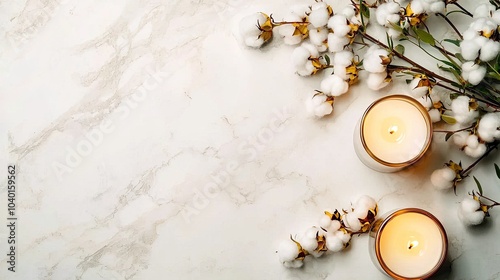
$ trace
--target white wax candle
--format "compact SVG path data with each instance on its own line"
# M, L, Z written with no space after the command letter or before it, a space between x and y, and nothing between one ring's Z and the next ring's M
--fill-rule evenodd
M361 120L355 132L355 146L356 152L363 163L372 168L379 171L395 171L410 165L420 158L423 154L429 148L432 136L432 123L428 114L424 107L411 97L402 95L393 95L381 99L372 104L367 110Z
M388 220L380 231L376 250L378 250L381 264L389 270L389 274L396 274L398 277L407 279L427 277L436 271L442 263L445 256L447 245L446 235L439 222L423 213L410 211L395 215Z

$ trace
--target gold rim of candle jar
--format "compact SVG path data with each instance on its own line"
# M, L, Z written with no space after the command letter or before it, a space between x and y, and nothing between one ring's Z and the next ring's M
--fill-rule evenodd
M408 166L416 162L421 159L430 146L432 141L432 122L429 114L425 107L412 97L404 95L389 95L378 100L373 103L367 108L362 117L360 125L360 132L361 142L365 150L374 160L383 165L390 167L400 168ZM368 147L365 141L364 136L364 126L365 120L367 115L373 107L382 102L387 100L398 100L407 102L415 106L421 113L424 118L428 128L428 133L425 145L421 152L415 157L405 162L399 163L394 163L385 161L377 157Z
M439 220L435 216L428 212L422 209L416 208L406 208L395 211L391 214L382 222L377 230L376 234L375 243L375 253L378 261L383 270L391 277L395 279L402 280L409 280L426 279L430 277L436 273L441 267L445 261L447 255L448 247L448 240L446 232L443 226ZM395 217L407 213L416 213L424 215L433 220L438 227L440 231L443 241L443 248L441 256L439 261L433 269L429 272L423 275L416 278L409 278L401 276L395 273L386 265L381 256L380 247L380 240L381 234L387 223Z

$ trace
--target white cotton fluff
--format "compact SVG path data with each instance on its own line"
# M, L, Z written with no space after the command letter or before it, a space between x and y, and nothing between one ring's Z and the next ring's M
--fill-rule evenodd
M351 212L343 216L342 219L343 223L350 229L355 232L360 230L362 226L361 223L358 218L355 214Z
M499 113L486 113L480 120L477 131L478 134L481 139L482 140L486 142L492 142L495 140L500 139L500 117Z
M330 217L326 215L322 215L322 216L320 219L320 227L324 229L328 232L334 232L338 230L341 226L340 222L336 220L331 220L331 218Z
M335 236L339 238L344 244L344 245L348 243L351 239L351 235L348 233L342 230L339 230L335 232Z
M245 44L250 47L259 48L265 43L264 39L259 36L263 33L258 27L257 23L264 24L268 19L265 14L261 13L256 13L245 17L240 21L239 30Z
M448 167L443 167L445 168L438 169L434 171L431 175L431 182L434 187L439 190L443 190L451 188L454 184L454 180L456 177L455 171Z
M306 232L299 242L304 250L308 251L309 253L315 257L320 257L324 252L322 251L318 252L314 251L318 248L317 236L323 236L323 230L319 229L315 227L310 227Z
M279 261L285 265L287 267L298 267L303 266L298 263L295 263L294 260L298 257L298 253L299 253L297 244L295 244L292 240L288 239L281 241L278 250Z
M441 0L425 0L428 4L427 12L430 13L443 13L445 10L445 2Z
M499 42L489 39L482 46L480 52L479 59L483 61L490 61L496 58L500 51L500 42Z
M465 226L477 225L481 224L484 220L485 214L480 208L480 203L471 197L468 196L461 202L457 213L459 218Z
M455 145L456 145L460 148L462 148L466 146L467 144L467 140L470 134L470 133L466 131L462 131L453 134L452 139Z
M478 6L477 7L473 13L473 18L486 18L491 16L491 13L495 11L496 9L494 5L487 3L489 4L482 4Z
M497 29L497 25L492 19L484 17L479 18L475 19L474 20L470 25L468 29L471 29L477 32L478 36L480 33L487 34L492 33Z
M306 106L309 115L320 118L327 115L331 114L333 111L333 107L330 103L326 102L327 96L318 94L311 98L307 99Z
M400 15L399 13L401 8L398 3L392 2L387 2L387 3L380 4L376 10L376 17L377 23L383 26L391 26L391 22L392 24L396 24L398 23L400 19Z
M481 50L481 45L477 43L474 39L468 40L464 39L460 44L461 53L465 60L475 60L479 54L480 48Z
M319 46L324 45L328 38L328 30L325 28L314 28L309 30L309 38L312 44Z
M346 36L351 30L350 26L349 25L345 16L338 14L331 17L328 22L328 27L332 29L334 34L337 36Z
M370 73L367 80L367 84L369 88L376 91L381 89L389 85L390 81L386 81L387 75L386 71L381 73Z
M386 70L386 65L382 65L382 57L388 57L388 52L384 49L383 49L376 45L374 45L369 48L364 56L364 61L363 66L365 70L371 73L378 73L385 72Z
M312 6L310 14L308 18L309 18L309 22L316 28L323 27L328 24L328 20L330 16L328 9L328 5L323 2L319 2Z
M335 235L337 234L333 233L328 233L330 234L326 235L326 247L327 247L329 251L335 252L339 252L343 250L344 248L344 244L340 238Z
M462 77L471 84L473 85L477 85L478 84L482 81L485 76L486 72L486 67L477 64L476 65L474 61L467 61L469 62L465 62L462 66Z
M494 11L492 15L492 20L498 25L500 25L500 9L495 11Z
M439 110L437 109L432 109L428 111L430 117L432 122L435 123L439 122L440 120L441 122L441 114Z
M336 36L334 33L330 33L328 36L328 43L329 51L333 53L335 53L341 51L350 43L350 39L344 36Z
M453 113L453 117L457 120L457 122L463 125L469 125L479 116L479 112L475 110L470 109L469 105L470 99L469 97L465 96L460 96L458 97L452 101L451 105L451 109Z
M473 135L469 135L466 141L466 145L464 149L464 152L469 156L474 158L478 158L482 156L486 152L487 148L485 144L479 142L479 139L477 135L471 134Z
M296 45L302 42L303 38L302 39L302 35L294 35L294 33L296 29L296 27L291 24L286 24L279 26L277 29L279 33L283 38L285 44L290 45ZM291 22L301 22L303 18L293 13L291 13L283 19L284 21Z
M412 10L414 14L422 14L426 12L427 5L424 1L420 0L412 0L410 4L411 10Z
M416 98L416 99L418 102L428 110L433 106L431 98L430 98L426 96L422 96L424 97Z
M335 96L339 96L347 92L349 88L349 84L342 78L334 74L333 74L324 79L321 83L320 87L322 92L328 95Z
M424 86L418 87L419 82L423 79L419 78L415 78L410 82L409 86L411 91L411 94L416 98L420 98L428 94L430 90L430 88L426 86Z
M360 13L356 13L356 11L352 5L347 5L341 12L341 14L345 16L350 22L357 25L362 25Z
M353 63L354 55L352 51L343 50L345 51L342 51L335 53L333 60L333 64L336 66L341 66L346 67L350 66Z
M309 76L314 72L315 68L309 58L319 58L319 53L317 49L314 45L308 43L304 43L295 49L292 54L291 58L294 65L298 74L302 76Z
M364 208L373 210L375 209L377 204L375 200L371 197L366 195L362 195L364 196L359 197L355 203L354 206L356 208L364 207Z

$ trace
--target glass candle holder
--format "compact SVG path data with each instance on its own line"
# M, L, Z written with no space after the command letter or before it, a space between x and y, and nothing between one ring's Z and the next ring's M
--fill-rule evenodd
M419 160L430 147L432 140L432 121L427 111L420 103L410 96L400 95L391 95L382 98L376 101L369 106L357 124L354 133L354 145L356 153L361 161L367 166L379 172L395 172L411 165Z
M381 218L375 221L369 233L369 243L370 255L374 264L385 274L395 279L427 279L436 273L444 263L446 259L448 247L448 241L445 229L436 217L424 210L416 208L406 208L387 213Z

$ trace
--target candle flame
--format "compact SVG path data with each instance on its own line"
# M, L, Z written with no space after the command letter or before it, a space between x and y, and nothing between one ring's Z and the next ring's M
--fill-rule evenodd
M415 240L413 241L408 242L408 249L411 249L418 246L419 244L419 242Z
M397 132L398 130L398 126L394 125L390 127L389 128L389 132L391 135Z

